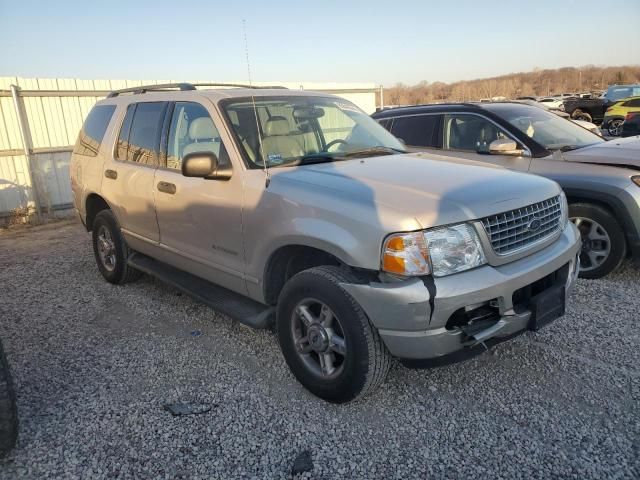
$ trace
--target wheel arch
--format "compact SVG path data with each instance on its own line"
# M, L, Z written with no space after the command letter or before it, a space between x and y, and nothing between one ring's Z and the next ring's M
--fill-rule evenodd
M616 197L602 192L587 190L568 188L564 189L569 204L584 203L591 204L602 208L613 215L618 221L625 234L625 240L629 248L629 244L627 234L635 232L633 221L625 208L623 203Z
M92 231L93 227L93 223L97 214L101 211L106 209L111 210L111 207L107 201L100 195L96 193L92 193L87 196L85 203L85 226L88 231Z
M276 249L269 257L264 267L263 282L263 290L264 298L266 303L272 305L276 304L279 295L287 280L302 271L310 268L327 265L342 266L346 266L346 263L333 253L331 253L325 249L315 247L299 243L294 244L284 245Z

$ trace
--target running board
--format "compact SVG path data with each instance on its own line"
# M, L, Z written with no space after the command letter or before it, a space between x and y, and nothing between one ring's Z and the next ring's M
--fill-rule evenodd
M128 264L135 269L155 277L164 282L178 289L215 310L225 314L237 321L257 329L269 328L275 319L275 308L263 305L242 295L217 285L142 254L135 252L128 257Z

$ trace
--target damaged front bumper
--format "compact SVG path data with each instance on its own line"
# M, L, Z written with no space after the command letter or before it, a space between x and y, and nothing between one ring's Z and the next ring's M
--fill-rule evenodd
M492 338L507 337L527 328L537 328L532 323L536 308L535 300L561 290L561 302L570 293L578 274L579 233L573 224L569 223L557 241L542 250L521 259L499 266L488 265L443 278L424 277L389 283L347 284L342 285L360 304L379 333L392 355L407 359L426 359L442 357Z

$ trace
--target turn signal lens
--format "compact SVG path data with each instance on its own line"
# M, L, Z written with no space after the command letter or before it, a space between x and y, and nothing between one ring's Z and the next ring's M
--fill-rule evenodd
M388 237L384 243L382 257L382 269L386 272L406 276L416 276L429 274L431 270L429 260L429 254L425 237L423 232L409 232L411 233L394 234Z
M640 176L633 176L635 177L631 177L631 179L636 185L640 186Z

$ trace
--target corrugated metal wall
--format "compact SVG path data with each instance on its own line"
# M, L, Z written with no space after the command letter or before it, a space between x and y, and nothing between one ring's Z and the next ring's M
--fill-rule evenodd
M93 105L111 90L143 85L178 82L174 80L97 80L0 77L0 217L6 216L15 209L35 209L36 197L44 210L69 207L72 200L69 178L69 164L72 147L83 122ZM293 89L318 90L339 95L355 103L368 113L375 111L375 86L370 84L285 83L280 85ZM31 172L28 157L24 152L25 146L22 139L18 114L10 90L10 85L16 85L21 89L19 101L23 119L28 124L27 141L31 154ZM211 82L211 80L199 80L193 82ZM275 82L263 82L270 85Z

